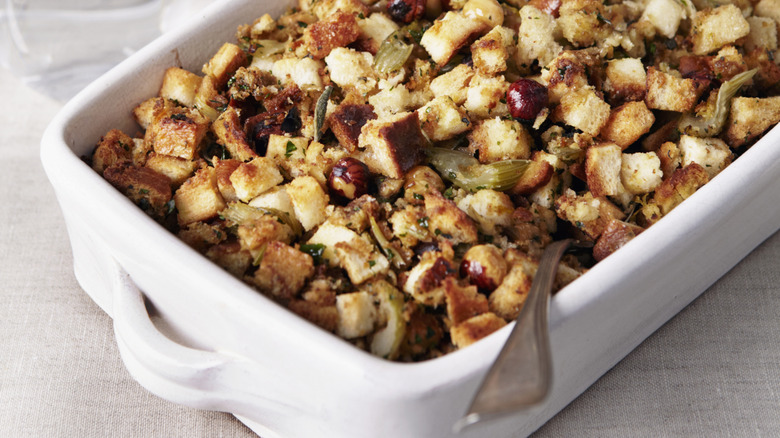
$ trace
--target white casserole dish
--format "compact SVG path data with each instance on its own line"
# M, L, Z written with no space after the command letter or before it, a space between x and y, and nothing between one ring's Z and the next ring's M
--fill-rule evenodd
M290 3L252 0L217 2L189 25L162 37L96 81L65 106L48 128L42 140L42 160L62 208L72 244L76 274L81 286L114 320L117 342L128 370L142 385L161 397L190 406L231 412L262 436L309 437L450 437L453 423L463 415L480 381L511 330L510 325L472 346L435 360L412 364L393 363L369 355L287 311L216 266L161 227L88 167L79 157L89 154L100 136L114 127L135 133L131 110L137 103L157 93L165 67L177 66L196 71L224 41L232 40L236 25L249 22L266 12L278 16ZM560 410L672 316L676 314L780 226L780 128L776 127L752 148L669 215L553 297L550 319L552 351L555 365L553 392L544 404L528 412L466 430L461 436L492 437L527 436ZM145 304L154 311L152 324Z

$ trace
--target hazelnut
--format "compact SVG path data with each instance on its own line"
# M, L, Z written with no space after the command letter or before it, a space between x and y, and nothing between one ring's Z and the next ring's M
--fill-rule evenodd
M396 21L406 23L410 23L423 17L425 13L426 4L426 0L390 0L387 4L387 13Z
M409 202L415 204L421 203L425 194L433 190L441 192L445 189L445 185L437 172L427 166L416 166L408 171L404 178L404 199Z
M465 278L478 287L479 291L483 293L488 293L496 289L502 282L508 270L508 266L500 251L496 246L484 244L471 247L466 253L460 266L460 275Z
M350 200L355 199L367 193L370 179L370 173L368 168L363 162L351 157L346 157L339 160L333 167L328 179L328 185L332 194Z
M546 87L535 81L530 79L522 78L511 84L506 93L506 98L510 113L512 117L528 121L534 120L544 107L548 106L548 91Z

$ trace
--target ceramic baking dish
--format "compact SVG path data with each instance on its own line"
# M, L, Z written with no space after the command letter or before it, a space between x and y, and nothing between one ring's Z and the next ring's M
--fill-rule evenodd
M130 115L134 105L157 93L165 67L178 66L196 71L224 41L232 39L237 24L246 23L266 12L279 15L289 3L251 0L218 2L187 26L162 37L95 82L65 106L46 131L42 143L42 162L59 199L72 243L76 275L83 289L112 317L122 358L131 374L150 391L169 400L194 407L230 412L263 437L452 437L452 424L464 414L477 386L508 335L511 325L471 346L437 359L415 364L396 363L373 357L287 311L210 262L158 225L87 166L80 157L89 154L100 136L115 126L130 133L138 131ZM552 395L539 408L465 430L461 436L480 437L527 436L582 392L649 335L689 303L780 226L780 128L775 128L730 166L662 220L557 294L551 303L551 340L555 369Z

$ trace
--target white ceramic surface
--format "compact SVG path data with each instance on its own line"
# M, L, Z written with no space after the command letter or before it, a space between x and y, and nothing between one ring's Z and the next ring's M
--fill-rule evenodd
M451 425L463 414L481 378L508 334L509 326L468 348L435 360L413 364L394 363L373 357L287 311L226 273L159 226L81 161L103 133L115 127L134 133L137 129L129 113L138 102L157 93L164 68L176 65L197 71L223 41L232 39L236 25L248 22L266 12L278 15L288 4L269 1L239 0L215 4L191 24L167 34L102 77L66 105L47 130L42 141L41 157L64 213L73 248L76 275L83 288L114 320L119 349L130 373L150 391L169 400L196 407L231 412L262 436L307 437L451 437ZM503 437L528 435L572 400L662 324L679 311L780 226L780 132L778 127L669 215L556 295L551 306L551 338L555 370L552 396L537 409L468 430L460 436ZM151 323L139 289L148 300L156 325Z

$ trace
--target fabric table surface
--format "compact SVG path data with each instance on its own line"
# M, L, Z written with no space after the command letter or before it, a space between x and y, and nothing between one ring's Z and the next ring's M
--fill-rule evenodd
M152 395L133 380L123 366L115 343L111 319L82 291L74 277L70 246L60 210L39 160L39 144L44 129L62 105L32 91L7 72L0 69L0 92L4 105L0 135L0 224L0 327L0 437L252 437L254 433L230 415L182 407ZM536 433L540 437L775 436L780 434L780 235L776 233L683 311L655 333L601 379Z

